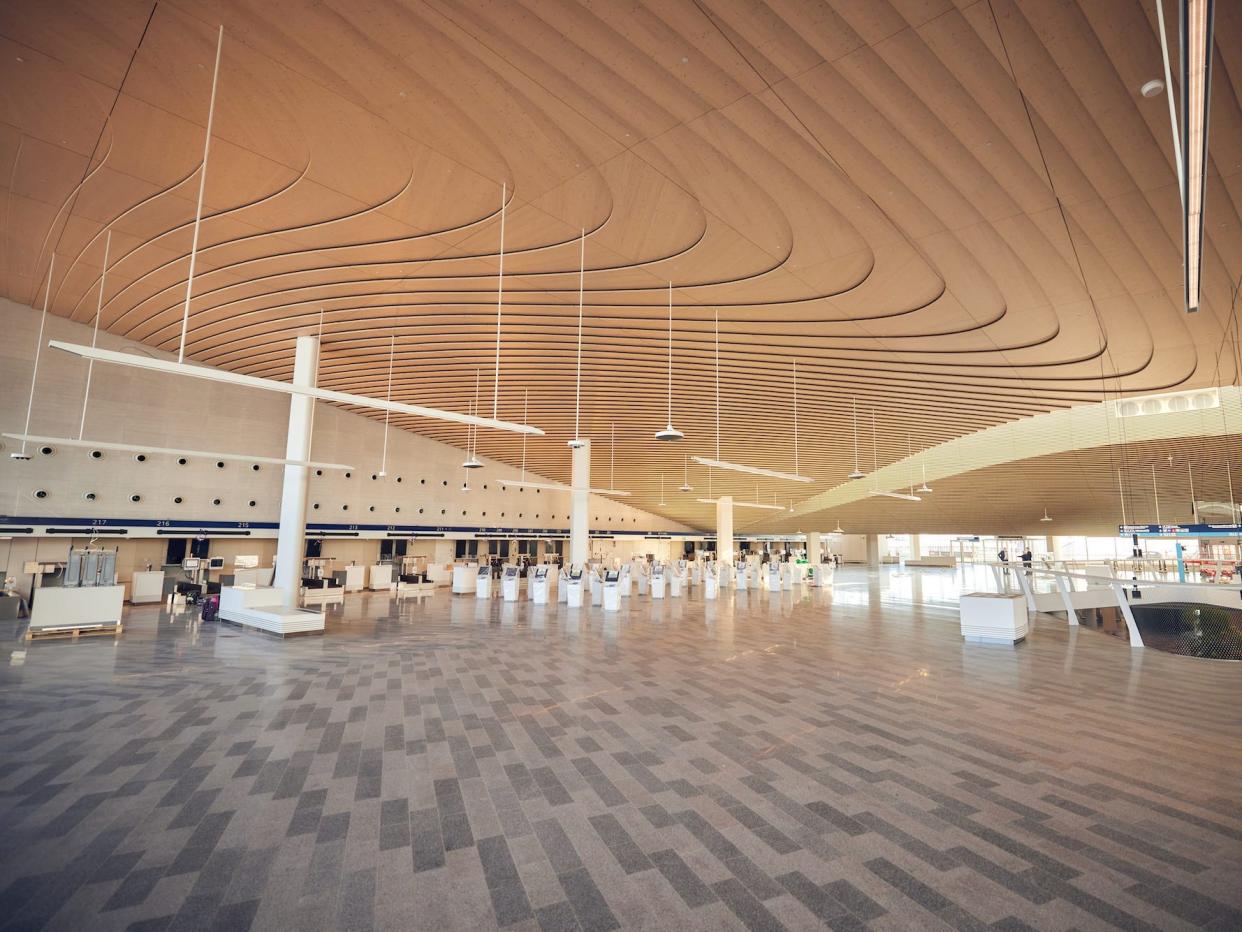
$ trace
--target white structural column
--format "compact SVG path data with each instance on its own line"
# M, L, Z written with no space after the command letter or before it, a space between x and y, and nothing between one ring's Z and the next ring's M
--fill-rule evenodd
M589 557L589 501L591 444L589 440L583 440L582 445L572 449L572 464L571 475L572 481L569 561L571 565L585 566Z
M308 466L285 465L284 470L274 585L283 590L286 607L297 607L300 584L305 545L305 530L308 489ZM310 452L313 398L295 393L291 398L286 453L286 458L307 461ZM319 340L313 336L298 336L296 343L293 384L301 386L314 387L319 351Z
M869 568L878 569L881 565L881 560L879 536L876 534L866 534L866 560Z
M720 496L716 502L716 548L717 560L732 565L734 552L733 527L733 496Z
M822 556L822 549L820 532L808 532L806 539L806 558L809 565L816 566L821 562Z

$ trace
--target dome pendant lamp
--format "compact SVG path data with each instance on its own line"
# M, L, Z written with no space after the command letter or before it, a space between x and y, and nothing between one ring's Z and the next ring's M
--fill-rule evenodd
M685 459L685 472L683 484L678 490L679 491L685 493L693 491L693 487L689 484L688 477L688 455Z
M672 353L673 349L672 330L673 323L672 312L672 281L668 285L668 383L668 422L666 428L655 433L655 439L660 441L675 442L684 439L684 434L673 426L672 421Z

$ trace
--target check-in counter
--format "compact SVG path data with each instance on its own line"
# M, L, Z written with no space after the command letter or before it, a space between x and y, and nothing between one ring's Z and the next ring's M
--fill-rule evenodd
M132 574L130 582L130 603L135 604L142 604L162 601L164 597L163 592L165 573L161 570L153 570L149 571L136 571Z

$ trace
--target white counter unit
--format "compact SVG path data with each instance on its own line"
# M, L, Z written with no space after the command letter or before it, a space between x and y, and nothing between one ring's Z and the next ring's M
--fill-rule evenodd
M115 627L121 623L124 599L124 587L120 585L108 586L66 587L40 587L36 591L30 613L29 630L34 633L56 629L77 629L97 627Z
M971 593L960 596L960 625L962 637L971 642L1013 644L1024 639L1029 632L1027 611L1024 596L1016 594Z
M266 587L272 584L274 572L274 567L256 567L252 568L235 568L234 573L234 586L251 586Z
M382 590L387 591L392 589L393 582L392 569L391 564L376 564L369 567L369 579L368 588L372 590Z
M158 602L163 599L163 586L165 575L162 571L136 571L131 575L130 590L130 603L135 604Z
M284 607L285 595L281 588L248 586L223 587L220 594L219 618L224 621L253 628L284 637L299 634L323 633L325 614L320 611Z
M476 588L477 563L455 563L452 567L452 585L451 590L453 594L475 594Z
M344 567L344 588L346 592L361 591L365 586L365 580L366 568L358 565L352 565Z

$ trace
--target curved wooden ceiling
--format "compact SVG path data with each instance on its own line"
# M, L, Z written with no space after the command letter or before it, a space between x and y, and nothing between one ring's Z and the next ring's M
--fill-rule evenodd
M0 285L10 298L38 305L53 252L52 311L88 323L95 314L106 229L114 234L101 320L107 331L168 350L177 345L218 24L226 31L187 356L248 374L289 378L294 335L324 325L323 386L382 395L395 334L394 399L467 411L481 372L481 413L492 413L501 187L508 192L498 414L548 431L527 447L530 468L566 482L574 413L579 233L587 231L581 433L593 438L596 475L607 474L615 423L616 486L634 491L630 503L700 527L713 523L704 468L689 470L695 493L679 494L685 454L715 454L713 317L720 316L720 458L786 471L794 468L791 368L799 364L799 465L814 487L715 473L712 494L796 500L840 483L853 465L851 402L857 397L865 449L873 413L881 461L998 423L1103 397L1237 382L1230 299L1242 269L1242 107L1242 7L1218 3L1202 312L1181 313L1181 230L1166 101L1137 91L1162 70L1152 3L1135 0L869 0L580 3L569 0L264 4L258 0L158 1L14 0L0 8L0 183L4 183ZM666 416L667 282L675 295L673 420L686 442L655 443ZM517 463L521 438L482 431L479 453ZM400 425L464 447L462 427L413 419ZM1035 508L1042 491L1011 469L1012 494ZM968 520L979 512L967 502L945 520Z

